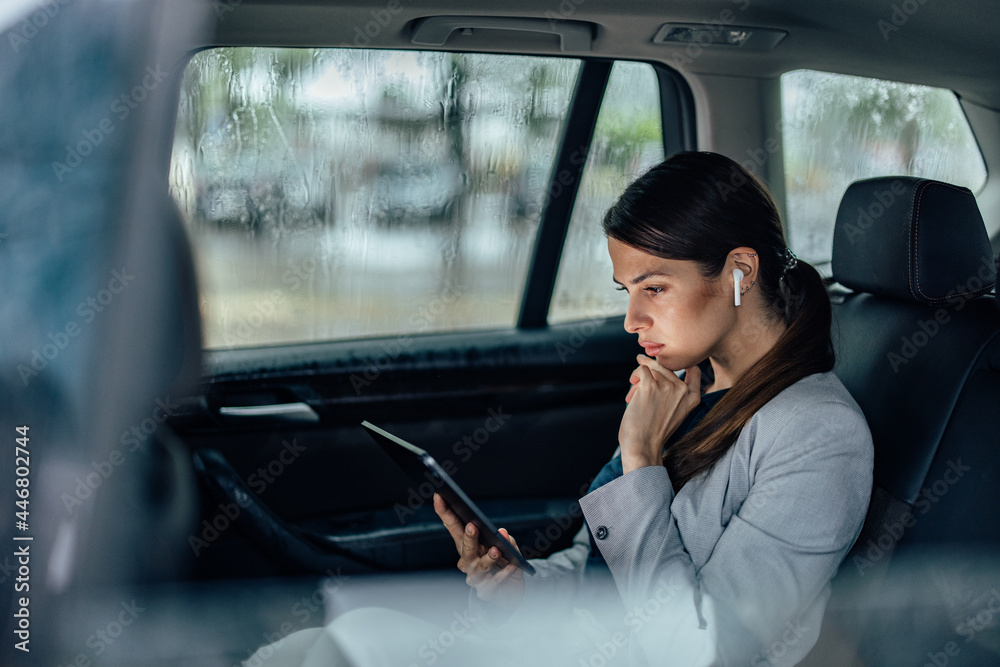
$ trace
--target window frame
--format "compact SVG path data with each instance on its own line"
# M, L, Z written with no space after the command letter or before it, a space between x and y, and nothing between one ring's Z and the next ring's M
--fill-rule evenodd
M583 172L590 157L591 142L613 66L617 62L643 63L652 67L659 87L661 128L665 155L696 148L695 102L690 86L680 73L662 62L638 59L576 56L563 56L581 63L562 132L558 140L556 157L545 184L545 193L553 192L558 182L559 195L546 198L529 262L516 321L513 327L424 333L411 337L423 339L435 337L464 338L485 333L529 331L565 325L549 325L548 320L563 250ZM281 343L240 348L202 348L203 353L218 361L231 359L244 369L256 365L253 361L269 358L266 353L285 348L294 349L336 346L346 343L392 339L390 334L380 336ZM249 48L279 48L273 45L213 44L192 50L182 64L185 69L194 56L203 51L230 46ZM498 55L560 57L556 54L484 51L479 53ZM295 46L287 48L348 48L352 50L401 50L334 46ZM420 48L411 50L462 53L467 52L449 49ZM264 355L252 354L255 350L265 351ZM174 124L179 109L175 104ZM580 149L585 150L581 160Z

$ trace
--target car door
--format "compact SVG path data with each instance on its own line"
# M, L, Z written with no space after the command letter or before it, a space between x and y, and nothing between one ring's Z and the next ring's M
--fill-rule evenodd
M576 501L615 449L628 378L640 349L622 327L625 299L614 292L599 219L627 181L669 152L693 145L689 92L674 71L645 63L436 51L230 47L201 51L187 64L175 136L171 189L189 229L198 262L206 349L202 390L170 407L170 423L192 450L204 496L201 525L188 539L196 569L202 576L255 575L287 570L360 572L453 566L455 548L432 508L433 483L413 484L358 426L366 419L429 451L497 524L507 528L530 558L567 546L583 521Z

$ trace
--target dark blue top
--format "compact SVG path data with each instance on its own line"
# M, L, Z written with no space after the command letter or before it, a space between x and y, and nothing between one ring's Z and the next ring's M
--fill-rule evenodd
M712 392L703 394L701 403L688 414L664 446L664 450L691 430L726 393L729 389L722 389ZM623 475L623 462L619 453L606 463L593 480L588 490L588 494L603 485ZM593 536L588 527L588 532L591 544L590 561L605 564L603 557L597 548Z

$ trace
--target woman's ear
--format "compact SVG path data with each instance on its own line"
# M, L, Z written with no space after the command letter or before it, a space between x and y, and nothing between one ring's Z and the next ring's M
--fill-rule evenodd
M729 270L737 268L742 271L744 279L756 282L758 277L759 265L759 258L755 249L743 246L735 249L730 252L727 264L733 268Z

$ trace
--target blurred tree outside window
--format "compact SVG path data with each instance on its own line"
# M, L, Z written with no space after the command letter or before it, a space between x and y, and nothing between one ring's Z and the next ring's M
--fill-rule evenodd
M985 163L956 96L951 91L930 87L808 70L796 70L781 75L782 128L788 237L791 248L801 258L819 265L830 262L834 225L840 201L850 182L869 177L899 175L925 177L963 186L977 193L986 182Z
M209 49L194 55L184 74L172 157L170 190L187 224L198 266L206 347L215 349L474 329L509 328L515 324L549 174L581 62L573 59L435 52L238 47Z

